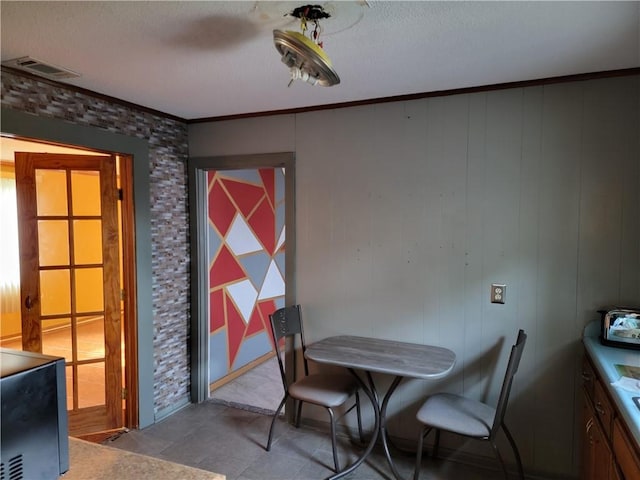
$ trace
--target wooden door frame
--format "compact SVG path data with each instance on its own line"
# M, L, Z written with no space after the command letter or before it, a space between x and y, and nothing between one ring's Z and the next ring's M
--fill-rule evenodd
M129 428L135 428L139 425L138 370L138 323L136 303L137 291L135 254L136 250L134 206L133 170L132 166L133 160L130 155L119 155L121 202L121 232L122 237L123 295L124 305L123 309L125 342L124 353L125 366L124 370L125 398L124 425Z
M130 233L133 217L131 202L130 157L114 154L86 155L87 149L66 153L16 153L16 180L27 188L17 188L17 203L19 214L21 207L26 222L19 222L21 256L20 260L22 291L40 297L40 289L37 283L31 285L24 279L40 269L38 258L38 244L34 242L28 249L30 239L38 237L36 223L33 219L37 218L36 203L35 172L42 168L87 171L100 170L100 201L103 205L101 210L103 258L104 267L115 271L115 278L105 283L104 300L105 315L104 319L105 341L117 338L117 344L109 348L105 343L105 353L111 351L116 353L104 358L106 397L106 404L97 408L84 408L80 411L75 410L75 404L69 411L70 419L83 417L81 430L94 426L94 430L81 433L91 434L101 431L137 425L137 408L130 408L137 400L135 379L131 385L128 380L137 378L137 364L127 360L136 358L135 315L135 297L131 297L129 292L135 293L135 267L127 263L134 248L134 237ZM22 342L25 349L42 353L41 326L33 331L25 326L25 312L23 312ZM49 143L21 140L37 145L36 149L47 150ZM34 314L40 319L41 302L36 299ZM116 171L119 167L121 188L117 184ZM118 225L118 209L122 214L121 225ZM74 296L75 286L72 281L70 294ZM124 353L120 348L124 333ZM84 418L89 411L93 411L90 418ZM122 247L122 252L117 241L119 237ZM109 387L109 379L116 381ZM131 395L121 395L131 390ZM125 310L121 312L121 300ZM72 215L70 208L67 214Z
M264 168L285 168L285 228L287 232L285 262L285 304L295 304L295 263L295 156L293 152L283 152L266 154L200 157L189 157L188 164L189 208L191 267L191 321L190 325L191 349L191 402L201 403L207 400L209 393L209 386L207 366L209 357L208 282L206 227L208 225L206 203L208 191L207 174L208 170L234 170ZM293 365L292 356L287 355L287 365ZM288 368L286 374L294 375L294 368ZM290 407L287 411L294 411Z
M131 428L144 428L155 423L153 377L153 332L151 247L149 145L144 139L113 133L99 128L77 125L61 120L37 116L1 107L2 134L36 142L47 142L124 155L130 157L129 166L129 185L123 184L124 196L122 201L130 204L128 219L123 215L123 231L127 227L134 237L135 245L123 253L134 270L130 272L129 307L135 321L128 322L134 330L128 335L137 334L137 340L134 344L136 352L127 354L126 361L137 368L138 374L131 379L130 404L133 408L127 409L125 420L130 422Z

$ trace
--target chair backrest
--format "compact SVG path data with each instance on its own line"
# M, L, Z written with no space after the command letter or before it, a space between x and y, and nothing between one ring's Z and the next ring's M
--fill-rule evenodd
M514 377L517 371L527 338L526 333L520 328L516 342L512 347L510 356L503 383L496 409L496 414L490 435L493 438L496 434L504 419Z
M269 315L272 331L275 343L276 354L284 388L288 389L288 384L285 372L283 359L284 353L284 347L281 343L281 339L286 338L292 338L295 342L295 336L299 337L302 350L305 375L308 375L308 370L307 361L304 357L304 352L306 348L302 323L301 318L301 311L300 304L277 309L273 314Z

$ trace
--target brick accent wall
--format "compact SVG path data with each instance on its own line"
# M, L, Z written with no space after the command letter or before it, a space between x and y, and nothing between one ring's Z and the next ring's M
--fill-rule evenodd
M187 126L184 122L104 99L3 70L2 74L0 99L3 107L42 116L65 120L76 124L100 128L111 132L144 139L148 142L149 152L152 258L152 279L154 340L154 412L166 410L188 398L190 383L188 340L189 334L189 252L187 178L186 166L188 155Z

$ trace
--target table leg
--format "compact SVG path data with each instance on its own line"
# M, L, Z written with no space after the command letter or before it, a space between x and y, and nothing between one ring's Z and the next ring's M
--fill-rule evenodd
M386 410L391 396L403 378L402 376L396 376L384 397L380 411L380 434L386 458L391 469L395 477L400 480L402 478L396 468L391 457L388 442L386 424Z
M355 462L345 469L331 476L326 480L337 480L347 475L355 470L359 466L360 466L372 451L374 447L379 434L380 434L380 411L377 400L377 392L370 376L369 377L371 388L367 387L358 374L352 369L349 370L357 380L360 386L370 400L373 407L375 420L373 433L370 441L365 451Z
M386 422L386 412L389 401L392 395L404 377L396 376L386 393L381 404L380 404L377 390L370 372L367 372L367 378L369 382L369 387L367 387L358 374L354 370L348 369L355 377L363 390L371 402L374 411L375 419L375 424L371 439L364 453L351 465L347 468L331 476L328 480L337 480L349 474L362 464L372 451L378 438L382 441L385 456L392 472L396 479L403 480L395 465L391 457L387 435Z

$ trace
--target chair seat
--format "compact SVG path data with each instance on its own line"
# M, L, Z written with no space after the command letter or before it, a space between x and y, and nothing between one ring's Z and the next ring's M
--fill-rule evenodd
M325 407L334 408L344 404L356 391L358 387L357 382L353 376L349 374L314 374L302 378L289 386L288 392L293 398Z
M421 423L436 428L476 438L485 438L489 436L496 412L495 408L489 406L484 403L449 393L439 393L428 398L417 413L417 418Z

